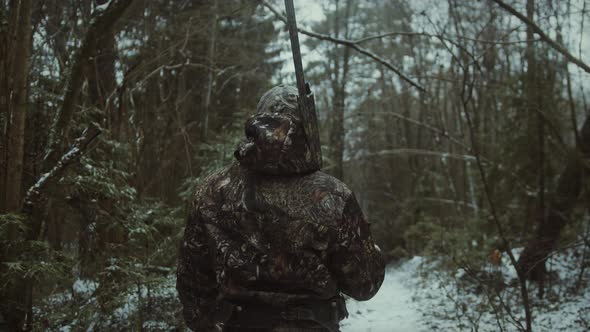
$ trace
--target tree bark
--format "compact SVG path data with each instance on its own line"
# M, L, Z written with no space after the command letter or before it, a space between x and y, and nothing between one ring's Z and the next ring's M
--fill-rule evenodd
M213 14L211 17L211 30L209 43L208 48L208 67L209 65L207 76L207 91L205 96L204 107L203 130L203 137L207 138L208 132L211 103L212 94L215 82L214 72L215 60L215 53L217 40L217 36L218 4L218 0L213 0Z
M6 180L5 172L6 168L6 150L8 115L8 100L7 96L8 90L8 79L10 76L8 73L9 64L8 60L9 52L9 37L8 10L4 4L0 4L0 171L3 171L0 175L0 211L4 211L5 193L4 191Z
M89 57L85 66L85 79L88 85L88 98L86 98L87 105L98 111L93 113L92 122L102 123L104 127L110 129L110 138L116 140L116 122L122 120L117 118L117 113L113 111L113 99L117 85L115 75L116 44L114 23L105 27L95 39L90 41L93 45L89 47L94 50L94 56ZM111 240L110 236L100 219L90 215L86 212L81 212L79 242L80 277L84 278L94 273L97 266L101 266L104 250L95 247L87 230L89 224L96 221L96 229L97 237L107 242ZM46 221L58 229L64 227L63 223L53 218ZM86 201L91 199L82 193L81 201ZM104 199L103 204L113 204Z
M350 48L344 47L341 60L339 54L336 55L334 62L334 71L335 78L332 82L332 89L334 94L333 103L332 126L330 133L331 156L333 167L330 173L337 178L343 180L344 175L343 166L344 144L344 115L346 99L346 89L348 77L350 58ZM351 4L351 0L347 0L345 5L344 24L344 38L349 39L349 24L348 20L350 16ZM339 33L341 21L339 15L336 15L334 26L335 35L339 38Z
M4 163L5 167L3 195L4 200L1 204L0 212L15 212L19 210L22 196L22 182L24 147L24 135L27 106L27 96L29 61L31 50L31 22L32 4L31 0L12 1L10 11L11 21L15 22L14 30L10 30L10 45L6 50L7 59L5 68L9 76L5 78L8 84L4 87L6 91L2 92L2 99L6 101L7 111L6 151Z
M526 33L527 41L525 56L527 67L525 79L526 113L525 115L527 128L527 144L530 148L528 151L528 161L525 165L524 170L536 170L530 173L532 177L529 180L532 186L536 181L537 194L536 199L528 200L526 209L527 213L525 221L525 230L530 229L544 222L546 209L545 204L545 158L544 154L545 146L545 130L543 114L541 107L542 89L546 87L540 84L552 84L552 82L544 81L544 83L540 83L542 74L538 72L542 67L537 65L537 58L535 50L534 37L534 31L531 25L527 25ZM526 11L527 19L533 22L535 10L535 0L527 0L526 5ZM539 289L539 297L542 298L544 291L543 283L541 281ZM539 274L539 281L543 280Z

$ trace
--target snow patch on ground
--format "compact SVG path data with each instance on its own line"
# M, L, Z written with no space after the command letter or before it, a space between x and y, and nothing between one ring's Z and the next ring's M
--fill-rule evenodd
M74 283L72 287L73 292L78 295L85 296L87 297L92 295L95 292L99 285L98 282L92 280L84 279L77 279Z
M378 332L467 331L519 331L511 316L523 325L525 324L516 274L505 256L501 267L491 267L483 272L499 277L501 287L497 291L490 286L483 287L475 281L466 281L466 273L460 269L453 273L445 272L436 268L436 264L421 257L416 257L396 267L390 266L386 269L385 279L377 295L369 301L360 302L350 299L346 300L350 317L340 323L342 332ZM590 286L588 282L590 274L587 270L581 279L586 281L577 292L575 286L580 277L580 264L579 253L569 250L553 256L547 265L553 276L546 286L545 297L538 300L536 284L528 284L533 314L533 328L534 332L557 331L577 332L589 331L590 318ZM510 308L510 315L499 302L497 294L502 297L502 301ZM517 249L515 255L520 253Z
M510 332L519 330L509 315L524 324L524 317L515 274L506 257L504 257L502 266L486 267L484 276L491 275L500 278L499 292L488 291L469 279L469 273L461 269L454 271L446 271L438 266L437 260L415 257L399 265L387 267L385 278L380 290L371 300L362 302L347 299L349 317L341 322L341 332L415 332L438 331L501 331ZM50 308L60 308L75 304L89 307L84 311L92 317L81 318L84 322L78 322L79 317L56 328L63 332L78 330L85 325L88 331L110 330L115 331L130 330L136 322L138 308L143 308L145 321L143 327L147 331L176 330L180 305L175 287L175 276L172 274L153 283L149 293L145 285L131 287L122 293L117 307L107 316L101 316L97 310L94 292L99 284L94 280L76 280L71 291L54 295L47 301ZM529 284L534 319L533 332L560 331L575 332L590 331L590 273L587 269L580 277L581 253L571 250L552 256L547 265L553 277L548 281L544 299L538 300L536 285ZM503 309L498 315L493 312L491 302L498 308L497 294L501 295L503 300L510 308L510 315ZM148 293L153 307L147 306ZM579 280L581 286L576 288Z
M386 270L385 278L379 291L371 300L361 302L350 299L347 302L349 317L341 322L341 328L342 332L355 332L359 331L376 332L403 332L426 331L426 328L421 324L422 319L417 306L418 304L412 301L413 291L412 286L409 281L417 276L415 274L421 259L417 257L398 267L389 266Z

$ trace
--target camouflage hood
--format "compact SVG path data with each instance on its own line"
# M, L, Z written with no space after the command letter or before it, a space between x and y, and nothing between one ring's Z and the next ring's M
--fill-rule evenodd
M309 173L320 170L312 160L311 153L307 143L301 120L297 112L297 89L291 86L279 85L266 92L259 101L256 114L246 121L245 128L246 139L239 144L234 155L241 165L258 173L277 175L284 175Z

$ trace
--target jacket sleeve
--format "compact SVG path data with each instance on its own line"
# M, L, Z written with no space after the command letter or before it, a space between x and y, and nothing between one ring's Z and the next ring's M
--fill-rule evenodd
M212 251L206 230L197 211L197 213L191 213L187 221L183 241L181 245L177 273L177 282L176 286L183 308L183 316L188 327L194 331L213 331L216 322L213 317L216 309L217 285L211 257Z
M357 300L363 301L372 298L377 292L383 282L384 274L384 259L371 234L369 224L365 218L354 196L352 193L345 203L340 226L336 236L337 240L330 250L329 259L330 270L336 277L341 292Z

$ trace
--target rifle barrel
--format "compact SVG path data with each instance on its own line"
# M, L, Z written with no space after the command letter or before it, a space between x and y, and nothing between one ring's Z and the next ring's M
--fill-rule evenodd
M289 32L294 63L297 86L298 92L300 97L302 98L307 95L306 91L300 50L299 43L297 25L296 21L294 5L292 0L285 0L285 4L287 19L287 24Z

